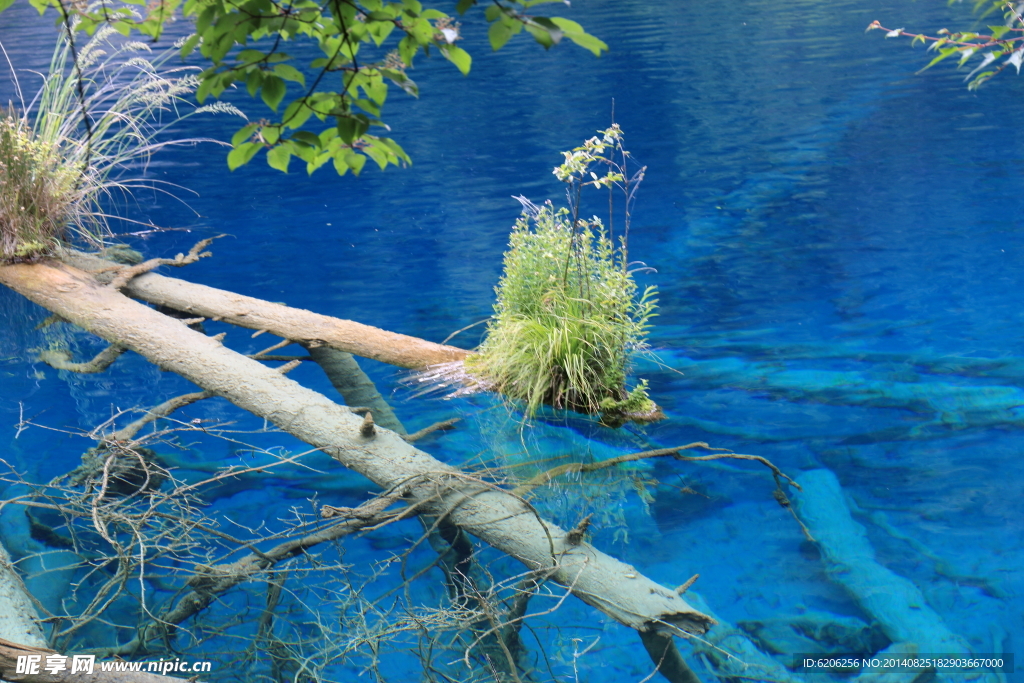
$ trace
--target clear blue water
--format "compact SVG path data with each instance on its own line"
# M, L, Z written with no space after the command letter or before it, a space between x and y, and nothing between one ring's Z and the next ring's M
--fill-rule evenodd
M186 228L134 243L149 255L174 254L204 235L230 233L214 247L215 256L174 276L438 341L489 314L507 235L519 205L510 196L560 200L561 190L550 171L566 150L608 124L612 104L634 156L649 167L636 212L630 253L658 270L643 280L660 288L661 313L651 340L661 364L639 361L669 419L625 440L575 423L542 427L534 447L549 455L588 434L610 450L698 441L767 457L791 474L824 467L836 474L882 565L917 585L936 614L976 652L1014 652L1023 641L1024 523L1022 291L1024 287L1024 113L1019 106L1024 82L1009 75L978 93L967 92L961 75L942 67L917 76L924 53L862 30L872 21L932 29L969 23L968 10L933 2L647 3L578 1L569 14L612 47L600 60L568 45L546 53L524 39L493 55L471 21L463 29L475 60L468 79L437 59L418 64L419 101L392 94L386 108L396 136L415 160L411 168L350 177L281 175L256 162L229 175L220 150L210 146L168 152L153 160L150 175L194 189L190 210L159 195L140 195L128 211L164 226ZM662 481L648 518L632 496L625 507L633 529L627 544L599 532L594 542L670 586L700 572L697 590L717 614L732 623L818 611L866 617L854 600L828 578L789 514L773 500L771 478L757 468L657 464L651 473ZM135 358L122 358L106 376L69 377L36 363L32 350L46 342L35 326L46 314L7 291L0 291L0 452L32 478L43 481L76 465L84 440L38 428L13 437L21 408L39 423L66 430L89 429L119 407L153 405L188 388ZM395 369L366 362L365 367L411 429L457 414L466 418L463 428L424 447L446 461L463 463L518 439L486 402L414 398ZM541 630L558 674L572 680L571 637L602 641L576 664L582 680L639 680L649 673L635 637L573 603ZM349 504L364 482L341 478L279 479L217 499L215 511L252 523L275 520L318 489L321 502ZM50 55L33 12L21 5L0 16L0 38L18 67L42 69ZM411 527L352 542L345 561L367 563L415 532ZM228 445L199 441L186 456L230 465L237 457ZM227 138L235 122L208 118L186 131ZM224 404L190 407L187 417L243 419ZM270 344L234 330L228 345L251 352ZM293 376L325 393L331 389L314 369L300 368ZM75 340L83 357L101 346L83 336ZM476 328L455 339L467 348L479 340ZM14 96L6 76L0 80L0 102ZM397 663L391 680L413 680ZM294 443L264 434L265 446Z

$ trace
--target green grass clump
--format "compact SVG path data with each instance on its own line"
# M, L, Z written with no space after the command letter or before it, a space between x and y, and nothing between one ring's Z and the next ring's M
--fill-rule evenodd
M574 224L567 209L556 210L549 202L540 208L529 205L512 230L509 249L504 255L504 273L496 289L497 301L484 343L466 362L467 371L482 378L510 398L523 401L532 416L543 403L588 414L602 414L609 423L649 414L658 410L647 394L645 381L629 392L625 387L630 353L642 347L655 306L654 288L647 288L639 297L636 282L620 260L622 256L597 219Z
M57 150L36 138L32 130L10 110L0 110L0 257L17 259L26 258L51 249L55 241L66 239L69 213L77 198L76 173L62 164L62 160Z
M41 88L31 103L21 102L19 115L12 108L0 109L0 260L18 260L53 251L59 245L75 240L99 248L111 233L107 223L116 195L129 196L135 188L160 189L152 182L124 177L125 169L144 170L152 153L167 145L192 144L201 140L164 139L167 129L181 119L203 111L219 111L241 115L234 107L221 103L196 109L187 103L198 82L187 67L167 68L166 63L176 51L153 55L147 43L109 40L117 32L104 26L84 45L73 44L74 30L67 30L60 38Z

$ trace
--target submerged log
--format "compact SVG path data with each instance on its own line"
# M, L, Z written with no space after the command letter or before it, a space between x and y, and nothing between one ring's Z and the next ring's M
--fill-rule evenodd
M30 264L0 265L0 281L29 299L102 338L135 351L163 369L172 371L331 455L342 464L371 479L385 490L401 492L406 502L429 514L444 518L535 570L544 571L581 599L624 625L642 631L703 634L715 621L690 606L674 592L586 543L571 544L565 531L541 518L524 500L433 458L389 430L377 428L371 436L360 435L360 416L256 361L224 347L218 342L98 282L92 275L58 262ZM259 315L256 308L245 308L247 297L236 297L241 320ZM198 313L205 309L191 288L191 299L179 303ZM227 294L214 289L209 295L221 297ZM148 274L138 280L160 276ZM289 339L292 331L280 333Z
M837 477L830 470L818 469L805 472L797 478L802 488L796 499L798 514L816 538L828 576L844 588L866 613L878 622L888 638L897 646L910 646L924 657L942 656L952 658L972 656L967 640L950 629L939 614L930 606L921 590L910 580L894 572L878 562L864 527L854 520ZM979 670L952 674L940 671L936 675L938 680L983 683L994 683L999 679L995 673ZM905 680L912 680L914 676L906 675Z

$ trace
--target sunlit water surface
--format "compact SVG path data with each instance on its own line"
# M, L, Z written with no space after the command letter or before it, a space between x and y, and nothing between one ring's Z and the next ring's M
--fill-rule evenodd
M175 254L203 236L225 233L210 258L174 276L438 341L489 314L507 235L519 207L512 195L560 201L562 189L550 173L564 151L608 124L612 109L636 158L648 167L635 214L630 253L658 271L641 277L660 290L660 316L650 342L659 360L638 366L669 419L623 438L578 421L538 427L534 443L486 399L448 400L415 397L392 367L363 364L411 430L451 416L464 416L463 428L423 447L453 464L532 443L532 457L553 456L580 434L594 436L601 454L700 441L769 458L790 475L823 467L835 472L881 563L916 584L941 620L976 652L1012 653L1024 640L1021 591L1024 562L1023 358L1021 293L1024 289L1023 82L1009 74L976 94L948 67L916 75L924 53L863 29L872 21L932 29L968 23L967 10L930 2L600 2L580 0L567 13L611 45L600 60L568 44L546 53L523 37L493 55L475 19L462 27L475 61L467 79L439 59L422 60L412 74L422 87L419 101L393 92L385 110L396 137L415 160L411 168L337 178L325 168L311 179L294 163L288 176L257 162L228 174L221 149L211 145L176 149L153 159L150 177L187 187L187 207L160 194L141 192L125 211L165 227L189 228L130 242L150 256ZM662 481L647 515L634 494L626 498L631 534L598 529L593 542L670 587L699 572L696 590L728 623L794 618L807 611L869 618L849 595L831 581L791 515L776 502L769 473L753 465L703 466L673 462L654 465L647 474ZM47 314L7 290L0 291L0 451L29 478L44 481L74 466L87 442L70 434L31 428L16 435L20 416L66 432L89 430L119 408L153 405L190 387L135 357L124 357L104 376L70 376L37 363L33 350L49 342L35 327ZM642 680L651 670L634 636L573 602L539 634L557 674L572 679L573 650L601 640L575 663L579 677L591 681ZM249 525L272 525L319 490L319 502L351 505L371 485L340 473L293 481L271 477L258 488L224 492L213 509ZM17 69L45 69L51 27L20 4L0 16L0 37ZM407 525L352 542L344 561L363 566L402 546L418 529ZM234 465L239 457L233 444L198 439L185 458ZM183 418L224 419L258 429L225 403L188 407ZM228 139L236 120L194 119L183 132ZM272 343L232 329L226 343L250 354ZM587 509L552 503L550 514L572 525ZM314 367L292 376L326 393L333 391ZM74 348L85 359L102 345L79 335ZM299 447L277 435L255 435L258 445ZM3 67L0 102L17 97ZM480 339L478 326L454 339L469 348ZM258 116L262 108L241 94L236 99ZM39 79L21 70L23 88L33 89ZM415 675L394 662L393 681Z

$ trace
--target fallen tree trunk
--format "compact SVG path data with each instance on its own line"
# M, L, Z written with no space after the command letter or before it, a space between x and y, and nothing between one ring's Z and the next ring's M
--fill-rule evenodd
M46 640L36 620L38 615L34 607L21 579L13 568L11 558L3 544L0 542L0 641L6 639L26 646L41 647L45 645ZM0 677L3 672L2 663L0 663Z
M461 360L470 355L470 351L384 330L352 321L340 319L147 272L127 282L122 289L129 296L201 317L220 320L245 328L265 331L308 347L324 345L359 356L410 369L421 369L433 365ZM97 274L101 280L113 281L116 264L88 254L74 253L63 259L74 267Z
M430 514L443 517L535 570L544 571L582 600L623 624L640 631L704 633L715 621L691 607L675 593L584 542L574 543L562 529L541 519L524 500L439 461L389 431L369 426L352 412L262 364L222 346L220 342L96 282L93 276L59 262L0 265L0 281L43 307L114 344L125 346L166 370L172 371L331 455L341 463L367 477L386 490L401 492L406 501ZM259 307L241 310L249 299L238 296L239 316L250 327ZM167 304L177 308L184 302L199 314L200 305L181 301ZM276 333L291 339L293 332L282 330ZM226 294L214 289L210 296Z

